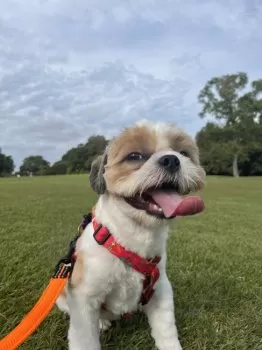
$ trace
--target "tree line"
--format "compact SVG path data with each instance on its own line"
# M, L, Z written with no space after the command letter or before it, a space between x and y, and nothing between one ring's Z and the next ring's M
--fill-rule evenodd
M212 78L208 81L198 95L198 100L201 106L200 118L209 117L209 121L196 135L196 140L200 150L201 161L208 175L224 175L243 176L262 175L262 79L255 80L250 83L247 74L243 72L234 73ZM69 150L56 162L52 165L40 155L35 155L25 158L19 170L20 175L48 175L82 173L88 172L95 157L103 152L109 141L102 135L92 135L85 144L81 144ZM0 148L0 177L12 174L14 170L14 163L12 157L2 153Z
M51 165L40 155L32 156L25 158L19 172L21 176L30 175L55 175L81 173L89 172L91 168L91 164L95 157L103 152L108 144L108 140L102 135L94 135L89 138L85 144L80 144L76 147L69 150L62 156L60 160Z

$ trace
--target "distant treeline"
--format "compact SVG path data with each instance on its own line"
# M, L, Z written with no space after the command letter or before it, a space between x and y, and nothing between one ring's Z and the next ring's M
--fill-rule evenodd
M208 175L220 175L247 176L262 175L262 79L252 81L247 91L248 77L246 73L240 72L235 74L230 74L210 79L198 95L198 101L202 107L200 117L212 117L213 122L209 122L196 134L196 140L200 150L201 161ZM48 175L82 173L88 172L95 157L103 152L109 141L102 135L94 135L89 138L85 144L81 144L65 153L62 158L52 165L40 155L33 155L25 158L19 170L19 174L23 176L34 175ZM10 176L13 172L15 167L12 157L2 153L0 148L0 176Z
M40 155L30 156L24 159L23 163L20 167L19 173L23 176L28 175L52 175L81 173L85 173L90 171L91 165L92 162L97 155L103 153L108 143L105 137L101 135L94 135L89 138L85 144L79 144L78 146L71 149L64 154L61 159L56 162L52 165Z

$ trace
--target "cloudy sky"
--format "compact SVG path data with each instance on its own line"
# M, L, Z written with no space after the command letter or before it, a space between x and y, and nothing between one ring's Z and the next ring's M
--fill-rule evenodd
M251 79L262 77L262 0L89 0L7 0L0 3L0 146L5 153L13 155L16 165L19 166L23 158L30 154L41 154L52 163L56 160L69 148L85 141L92 134L102 133L110 137L123 127L143 118L158 120L174 121L193 135L205 122L198 118L199 107L196 96L208 79L216 75L244 71L248 73Z

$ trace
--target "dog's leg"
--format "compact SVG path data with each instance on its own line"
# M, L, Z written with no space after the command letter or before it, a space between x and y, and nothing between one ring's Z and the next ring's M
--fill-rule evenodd
M99 337L99 320L100 312L99 308L95 308L88 302L88 298L84 294L80 293L75 290L71 290L68 296L68 301L70 313L70 323L68 336L69 344L69 350L87 350L85 349L99 350L101 349Z
M159 350L182 350L178 337L178 334L175 322L174 309L173 294L172 287L167 277L168 276L162 276L157 287L153 296L149 303L145 305L144 310L148 318L149 323L151 327L151 334L155 341L156 345Z

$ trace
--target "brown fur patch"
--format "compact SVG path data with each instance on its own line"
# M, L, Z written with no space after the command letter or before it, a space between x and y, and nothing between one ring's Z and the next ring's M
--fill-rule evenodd
M60 296L67 298L65 297L67 297L66 288L65 288L61 291Z
M134 171L140 168L141 164L135 163L125 164L127 163L119 163L115 165L106 170L105 176L108 190L111 191L112 189L119 181L123 180L130 175Z
M142 126L137 126L133 128L127 129L118 137L114 140L110 146L108 154L108 167L115 164L119 162L127 155L132 152L137 152L151 156L150 155L154 153L156 149L157 140L156 139L156 135L154 131Z
M108 151L108 161L106 167L106 174L105 174L108 190L110 190L111 184L114 185L118 181L125 178L133 172L133 171L138 169L142 166L143 162L135 162L127 163L122 161L129 153L136 152L143 154L149 157L155 152L156 148L157 141L155 132L145 127L137 127L139 126L125 130L118 138L116 138L112 143Z
M84 273L84 254L83 252L79 252L77 255L77 257L72 274L70 280L70 286L74 288L82 282Z
M182 131L178 130L176 131L171 131L167 133L167 137L170 147L174 150L178 152L183 152L181 151L187 152L192 161L196 164L199 164L199 154L197 145L195 141L188 135Z

